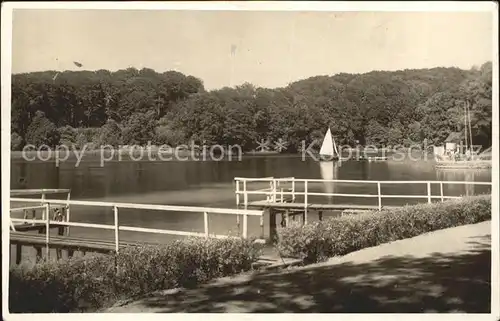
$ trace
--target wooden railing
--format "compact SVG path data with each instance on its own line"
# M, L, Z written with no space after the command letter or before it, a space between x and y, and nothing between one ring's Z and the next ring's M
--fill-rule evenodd
M47 195L56 194L66 194L66 203L60 208L63 210L64 220L69 221L70 219L70 207L68 203L71 197L71 189L15 189L10 191L10 197L18 196L35 195L41 195L39 200L42 204L46 199ZM23 217L26 221L28 218L28 211L32 210L32 219L35 219L36 206L31 208L23 208L24 217ZM44 204L37 207L42 209L42 220L45 220L46 213ZM68 226L66 230L67 235L69 235L70 229ZM20 211L20 208L16 208L16 211Z
M218 235L210 234L209 229L208 218L209 214L221 214L243 216L243 229L241 237L248 238L248 216L258 216L262 217L264 211L258 210L228 209L224 208L198 207L145 204L105 202L92 201L60 200L29 198L15 198L11 197L10 202L29 203L34 203L39 205L25 207L11 208L9 212L23 211L30 209L42 209L44 214L41 219L16 218L10 217L10 223L11 227L15 232L15 227L14 223L20 223L45 224L46 232L46 246L48 254L50 242L50 233L48 233L51 223L59 226L74 227L91 228L107 230L114 230L115 251L119 252L119 247L120 241L119 232L124 231L185 236L225 238L240 238L240 236ZM130 209L185 212L199 213L204 215L204 233L173 230L146 228L120 225L119 216L119 209ZM70 222L68 214L62 222L56 220L46 213L50 213L51 208L63 206L68 207L72 205L78 206L99 207L113 208L114 221L114 225ZM263 238L255 240L258 242L263 242ZM38 193L24 193L33 195ZM22 195L16 191L14 194ZM263 227L261 223L261 229L263 232Z
M453 184L466 185L482 185L491 186L492 182L456 181L384 181L362 180L335 180L313 179L281 178L268 177L264 178L249 178L235 177L236 189L236 202L238 206L242 205L244 208L248 208L249 201L248 200L250 195L266 195L266 201L271 203L282 202L285 196L290 196L293 202L296 200L296 196L304 196L303 206L307 217L308 202L310 196L331 196L355 198L376 198L378 202L378 210L382 210L382 200L388 198L411 199L426 199L428 203L432 203L432 199L439 199L443 201L446 199L457 199L462 197L460 196L444 195L444 186ZM348 183L364 185L371 185L377 187L377 194L366 194L314 192L310 190L311 183ZM425 185L428 192L424 195L406 194L402 195L394 194L382 194L381 188L386 185ZM271 188L263 190L254 190L248 189L249 184L256 182L264 183L268 182ZM437 184L439 187L439 195L434 195L431 188ZM292 187L288 189L280 189L279 186L285 183L290 183ZM298 191L296 187L302 185L302 191ZM243 195L243 204L240 204L240 196Z

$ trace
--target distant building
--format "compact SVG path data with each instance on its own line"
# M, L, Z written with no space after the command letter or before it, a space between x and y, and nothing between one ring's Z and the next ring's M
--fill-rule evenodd
M449 134L445 141L445 150L448 151L454 151L457 149L457 145L461 143L463 140L463 133L459 132L453 132Z

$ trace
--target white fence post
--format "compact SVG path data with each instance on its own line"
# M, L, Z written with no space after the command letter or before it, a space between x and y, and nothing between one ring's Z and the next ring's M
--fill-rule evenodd
M245 240L248 236L248 215L244 214L243 217L243 237Z
M205 236L208 237L209 237L209 230L208 213L206 212L204 212L204 228Z
M12 231L16 232L15 226L13 221L10 219L9 218L10 224Z
M244 201L244 206L246 210L248 203L247 184L247 181L245 180L244 179L243 184Z
M46 209L43 209L42 212L42 220L45 219L46 215L48 216L49 215L48 211L46 214ZM45 193L42 189L41 202L41 204L42 206L45 200Z
M240 190L239 185L240 187L239 180L238 178L236 181L236 208L239 208L240 202ZM240 220L240 216L238 215L236 215L236 221L238 230L239 232Z
M118 207L116 206L113 207L114 213L114 220L115 230L114 228L115 234L115 252L118 253L119 251L119 228L118 211Z
M378 210L381 211L382 207L382 201L381 186L381 182L379 181L377 182L378 196Z
M308 199L308 182L306 179L304 182L304 224L307 224L307 211L308 203L307 205Z
M431 188L431 182L429 182L431 181L427 182L427 196L429 205L431 202L432 204L432 200L431 195L432 195Z
M245 213L243 216L243 232L242 230L243 238L245 238L246 239L248 235L248 215ZM244 184L244 209L247 210L248 208L248 197L246 189L246 179L243 184Z
M50 205L48 202L45 206L46 216L45 215L46 228L46 232L45 230L46 236L46 259L48 262L49 258L50 250L49 246L50 236L50 214L49 216L50 210Z
M276 179L273 179L273 187L272 194L273 192L272 196L273 194L272 202L276 202L277 197L276 192L277 194L277 183Z
M444 200L444 194L443 187L443 183L441 180L440 185L440 190L441 202L445 201Z
M67 199L68 202L66 206L66 222L69 222L70 220L70 204L69 204L71 192L68 192ZM66 228L66 235L69 236L70 232L70 228L68 225Z
M259 223L261 238L264 238L264 218L263 213L259 218Z
M295 202L295 178L292 178L292 202Z
M239 180L236 180L236 203L237 209L240 203L240 197L239 190L240 192L239 185Z

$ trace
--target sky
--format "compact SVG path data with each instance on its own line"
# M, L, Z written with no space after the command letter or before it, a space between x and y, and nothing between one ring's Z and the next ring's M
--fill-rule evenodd
M13 15L12 52L12 73L51 70L94 70L105 69L113 71L130 67L151 68L159 72L174 70L200 78L208 90L250 82L257 86L273 88L284 86L293 81L317 75L333 75L341 72L362 73L374 70L392 70L456 66L465 70L492 60L493 15L488 12L335 12L238 11L109 10L15 9ZM84 65L80 68L74 65L73 60Z

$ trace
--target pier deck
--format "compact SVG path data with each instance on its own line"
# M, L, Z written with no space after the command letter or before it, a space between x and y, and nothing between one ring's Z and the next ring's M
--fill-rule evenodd
M73 251L89 252L107 254L116 252L116 244L114 239L108 240L63 236L51 236L50 241L50 248L58 250L67 250L69 257L73 255ZM46 246L46 234L32 234L21 232L10 231L10 245L17 245L16 252L16 264L20 264L21 260L21 246L31 246L38 248L37 261L42 258L41 248ZM254 267L268 270L270 269L299 264L303 261L296 258L283 257L278 253L274 253L268 246L263 253L254 264ZM162 243L148 242L119 241L119 248L130 246L142 246L147 245L154 246L162 245ZM62 253L57 255L62 258Z
M98 252L107 252L114 251L115 247L115 242L112 240L109 241L88 239L62 236L51 236L50 241L50 248L68 248L86 250ZM10 238L11 244L29 246L46 246L46 238L44 234L29 234L21 232L14 232L10 231ZM123 242L120 242L120 246L127 245Z
M63 236L50 236L50 248L56 248L89 251L103 253L114 252L116 245L114 239L107 240L87 238ZM46 246L46 238L45 234L33 234L21 232L16 232L10 231L10 240L12 245L35 246ZM159 245L155 243L133 242L119 241L119 247L143 244L154 245Z
M29 223L26 223L22 224L14 224L15 231L20 232L36 231L40 232L45 230L46 228L46 224L40 223L33 224ZM61 224L57 224L51 223L50 226L51 230L53 228L66 228L66 226Z

